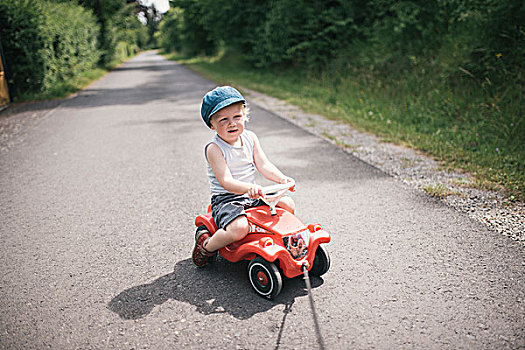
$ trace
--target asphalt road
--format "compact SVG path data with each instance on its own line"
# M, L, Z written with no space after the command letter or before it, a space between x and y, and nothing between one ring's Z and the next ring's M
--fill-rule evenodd
M0 153L0 349L314 349L318 346L306 289L303 279L285 280L282 294L273 302L254 294L246 276L246 263L231 264L221 260L206 269L196 269L191 262L195 216L205 211L210 198L202 149L212 135L198 116L201 97L215 85L181 66L149 51L136 57L74 97L63 101L36 122L24 125L23 139ZM288 175L297 179L298 191L293 195L298 208L297 214L305 223L318 222L334 236L329 248L333 266L325 276L311 280L323 338L327 349L513 349L525 348L524 276L525 256L520 244L485 228L428 196L407 188L384 173L252 103L249 127L257 133L269 158Z

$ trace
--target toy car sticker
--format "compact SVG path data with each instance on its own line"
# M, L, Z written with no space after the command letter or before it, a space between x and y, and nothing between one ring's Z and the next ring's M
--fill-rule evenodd
M291 235L283 237L283 241L284 245L290 253L294 259L298 259L302 258L306 255L308 250L309 236L308 230L305 230L298 233Z
M249 223L249 232L252 233L271 233L271 232L250 222Z

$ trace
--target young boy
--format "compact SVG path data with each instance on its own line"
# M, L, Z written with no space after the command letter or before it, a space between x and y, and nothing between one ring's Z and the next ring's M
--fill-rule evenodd
M286 183L291 181L280 170L269 161L262 149L256 134L244 128L247 120L247 110L243 96L234 88L229 86L216 87L205 95L202 102L201 115L208 127L215 131L215 135L205 148L205 155L207 163L207 170L211 192L212 215L218 229L212 237L207 231L201 231L196 237L196 241L193 253L193 262L199 267L203 267L208 263L209 259L217 254L217 250L245 237L250 230L244 209L264 205L262 187L255 183L255 174L257 169L265 178L278 183ZM284 197L276 204L286 210L293 212L295 207L293 200L288 197Z

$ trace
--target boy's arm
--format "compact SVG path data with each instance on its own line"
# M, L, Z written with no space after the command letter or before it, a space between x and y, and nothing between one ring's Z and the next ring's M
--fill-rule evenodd
M254 159L257 170L266 178L277 183L286 183L292 180L286 176L272 163L269 160L263 151L257 136L251 131L252 138L254 142Z
M247 193L252 198L257 198L263 196L262 187L258 185L244 182L234 179L227 165L222 152L216 144L210 143L206 149L206 156L209 163L215 176L223 188L232 193L239 194L243 194Z

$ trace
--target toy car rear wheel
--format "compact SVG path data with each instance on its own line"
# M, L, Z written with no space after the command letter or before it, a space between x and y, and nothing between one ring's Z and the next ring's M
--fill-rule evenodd
M316 276L321 276L326 273L329 269L331 263L329 254L325 247L321 245L319 245L316 251L314 260L313 265L310 271L310 274Z
M260 257L257 257L250 261L248 268L248 275L251 285L258 294L268 299L272 299L278 295L282 288L282 278L278 269L274 263L266 261Z

